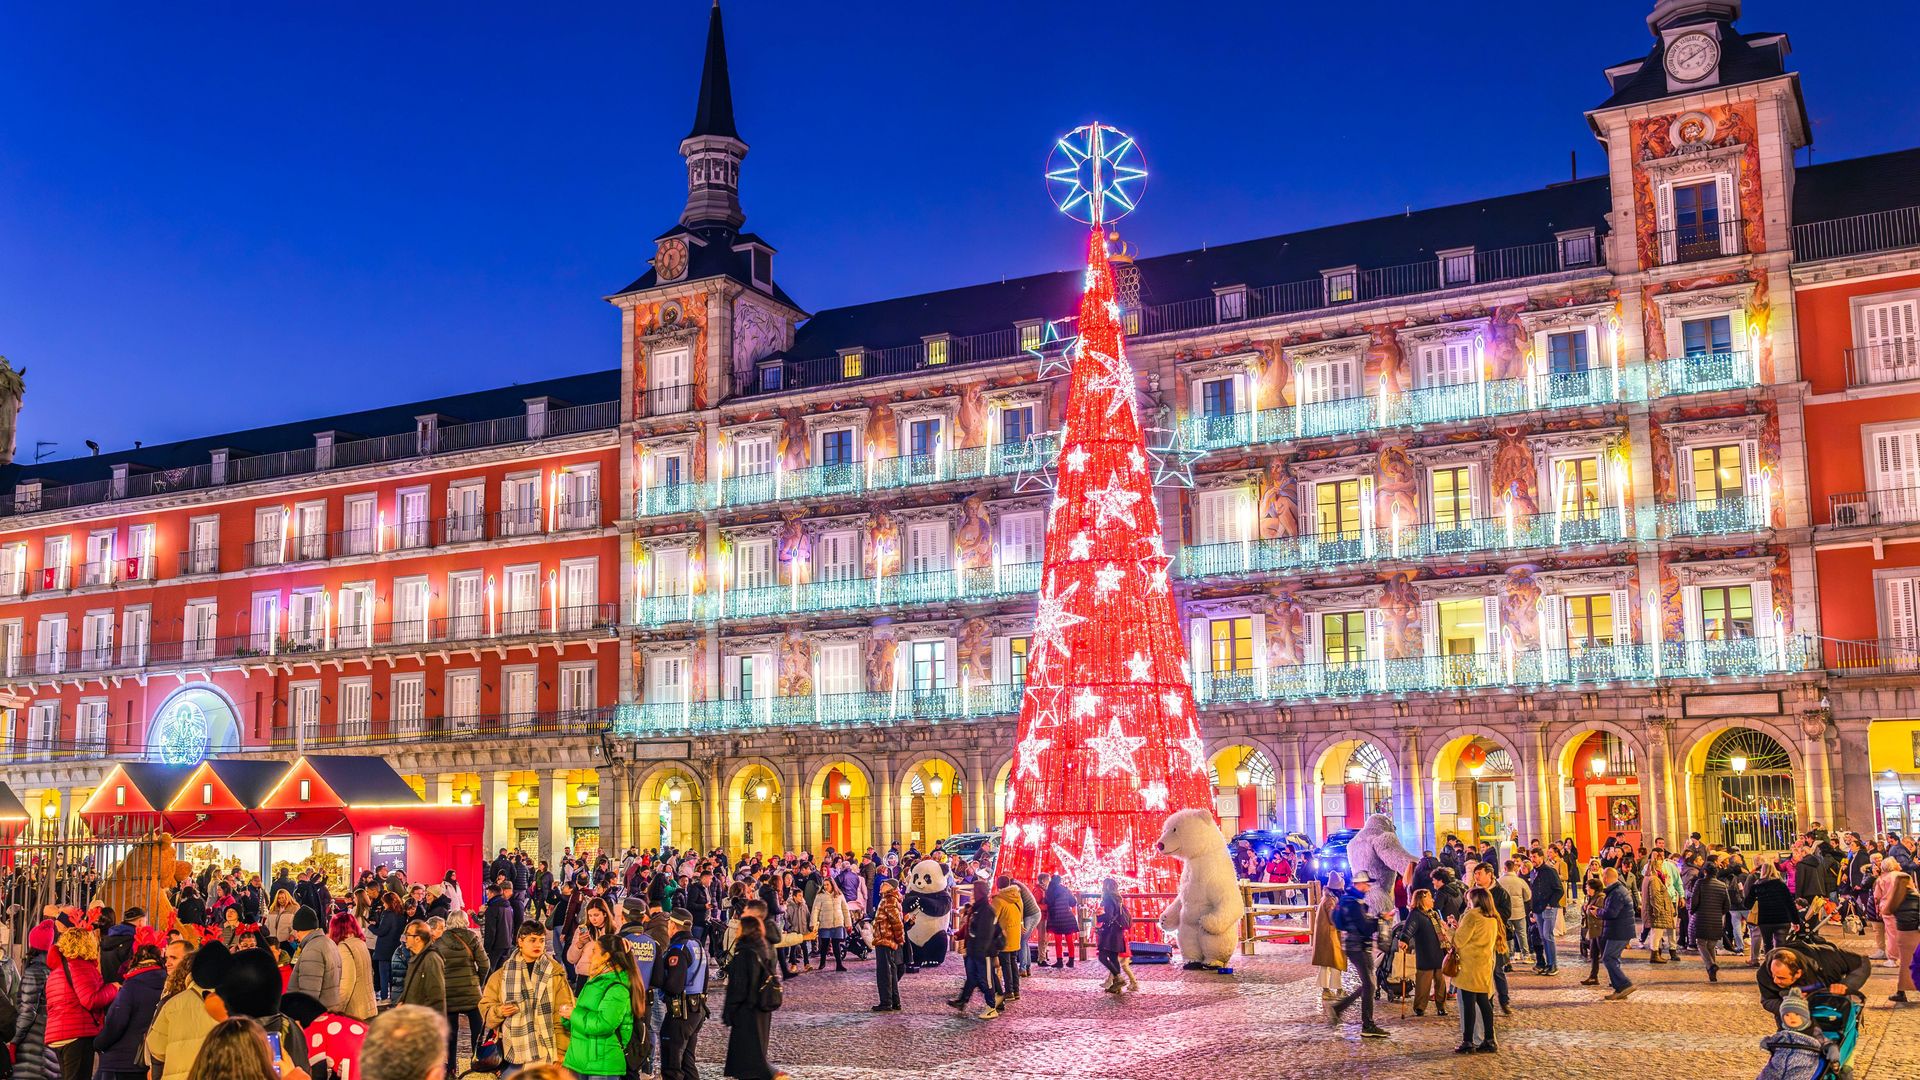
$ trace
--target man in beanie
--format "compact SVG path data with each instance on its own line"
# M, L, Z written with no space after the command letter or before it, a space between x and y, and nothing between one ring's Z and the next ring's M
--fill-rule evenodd
M320 926L319 920L312 908L300 907L295 912L292 923L298 946L289 990L306 994L319 1001L327 1012L337 1012L345 1005L341 985L343 958L339 947Z

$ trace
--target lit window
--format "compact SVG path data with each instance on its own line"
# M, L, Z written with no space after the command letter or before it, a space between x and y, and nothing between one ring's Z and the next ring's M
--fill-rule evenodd
M842 353L842 377L847 379L858 378L863 375L864 363L864 351L855 350Z
M1692 448L1691 457L1694 503L1699 506L1712 506L1724 499L1744 494L1745 480L1742 446L1730 445Z
M1045 322L1038 322L1020 326L1019 344L1022 350L1038 349L1041 345L1044 338Z
M1609 646L1613 643L1613 624L1612 595L1608 593L1572 596L1566 598L1568 648L1575 653L1588 649Z
M1470 484L1470 469L1466 466L1433 468L1430 475L1432 522L1436 530L1451 530L1465 527L1469 524L1472 512Z
M1695 356L1710 354L1724 354L1732 351L1731 321L1729 316L1723 315L1709 318L1687 320L1682 323L1682 335L1685 356Z
M1365 619L1363 611L1323 613L1322 622L1323 660L1328 665L1342 665L1363 662L1366 658Z
M1030 638L1026 637L1010 638L1008 643L1009 665L1009 678L1014 683L1023 683L1026 677Z
M1357 271L1350 269L1337 271L1323 271L1325 297L1328 304L1350 302L1356 298Z
M1584 329L1550 334L1548 340L1550 371L1555 374L1574 374L1589 371L1588 344L1588 332Z
M948 363L950 356L950 339L943 337L925 341L925 361L928 366L936 366Z
M1749 639L1755 636L1755 626L1751 586L1746 585L1702 587L1700 591L1701 637L1706 640L1726 640Z
M1321 482L1315 487L1317 535L1323 540L1358 536L1360 529L1360 484L1357 478Z
M1215 673L1230 673L1250 670L1252 666L1252 619L1248 617L1212 620L1209 625L1211 641L1211 670Z
M1591 518L1599 515L1601 496L1599 473L1600 462L1598 457L1563 458L1555 462L1555 472L1560 485L1559 511L1563 517Z
M303 778L299 783L299 799L303 802L310 801L311 797L311 782Z

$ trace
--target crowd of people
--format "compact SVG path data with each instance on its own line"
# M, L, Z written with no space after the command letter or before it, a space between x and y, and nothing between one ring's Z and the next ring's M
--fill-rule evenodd
M1586 968L1583 986L1607 986L1601 1001L1626 1001L1636 990L1627 955L1643 949L1647 965L1679 963L1696 954L1705 980L1718 981L1723 965L1753 967L1761 1003L1774 1013L1791 992L1859 995L1877 961L1897 969L1893 1005L1906 1005L1920 975L1920 891L1915 888L1916 852L1900 834L1832 833L1816 824L1786 851L1757 856L1704 842L1697 832L1676 846L1659 837L1647 848L1613 837L1584 861L1571 840L1520 847L1516 839L1470 847L1451 836L1390 883L1373 881L1363 872L1330 875L1314 918L1313 960L1330 1020L1336 1024L1358 1003L1363 1038L1390 1036L1376 1021L1376 999L1409 1000L1414 1018L1456 1007L1461 1030L1457 1053L1497 1053L1494 1015L1512 1016L1510 975L1522 964L1535 976L1559 977L1561 950L1577 955ZM1836 947L1820 933L1825 924L1872 940L1870 954ZM1343 971L1355 971L1359 986L1343 994ZM1370 894L1391 887L1391 902Z

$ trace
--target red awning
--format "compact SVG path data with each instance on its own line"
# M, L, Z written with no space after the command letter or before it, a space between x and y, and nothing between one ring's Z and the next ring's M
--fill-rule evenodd
M260 834L260 826L252 814L244 810L202 810L198 811L172 811L163 815L166 827L176 840L226 840L254 838Z

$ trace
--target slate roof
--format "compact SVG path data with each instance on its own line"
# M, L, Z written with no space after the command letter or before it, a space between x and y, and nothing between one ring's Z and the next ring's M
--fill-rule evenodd
M756 283L752 278L751 251L734 251L735 245L754 243L773 251L773 245L754 233L738 233L721 224L688 226L678 225L657 237L656 241L674 235L685 235L703 242L689 242L688 270L678 284L713 277L727 277L756 291L765 292L780 302L798 311L804 310L775 282L770 285ZM657 282L655 271L650 268L638 278L610 295L607 299L653 287Z
M693 125L688 137L715 136L739 139L736 129L720 7L716 0L711 11L701 83Z
M1793 219L1796 225L1920 205L1920 147L1800 167L1795 172Z
M346 805L408 805L423 804L423 800L384 759L372 756L310 756L304 757L316 774Z
M162 811L181 789L195 769L195 765L177 765L138 761L122 763L120 767L131 784L151 806Z
M208 463L211 451L222 447L252 454L266 454L314 447L316 433L333 430L366 439L415 431L415 416L439 412L455 422L471 422L525 415L525 398L547 396L568 404L589 404L615 400L620 396L620 372L610 369L258 428L38 464L17 463L0 468L0 490L10 490L24 479L41 479L48 488L111 478L113 464L129 462L146 469L175 469Z
M223 759L209 759L206 763L214 775L233 795L241 807L250 809L258 808L261 802L287 770L287 763L275 760Z
M1355 265L1367 269L1433 261L1439 251L1471 246L1481 251L1554 241L1556 233L1589 227L1603 232L1610 203L1606 178L1595 177L1516 194L1141 259L1142 301L1148 304L1209 297L1216 286L1262 286L1318 280L1322 271ZM1077 308L1084 272L1076 269L820 311L800 327L789 356L800 360L828 356L845 347L885 348L919 343L923 336L945 332L958 336L1004 329L1022 320L1064 317Z
M1720 35L1721 51L1718 86L1722 87L1754 82L1786 74L1786 56L1789 46L1785 35L1777 32L1742 33L1723 21ZM1644 59L1623 61L1610 69L1613 92L1598 108L1606 108L1652 101L1671 96L1666 84L1664 40L1659 40ZM1683 20L1703 23L1717 21L1711 19Z

